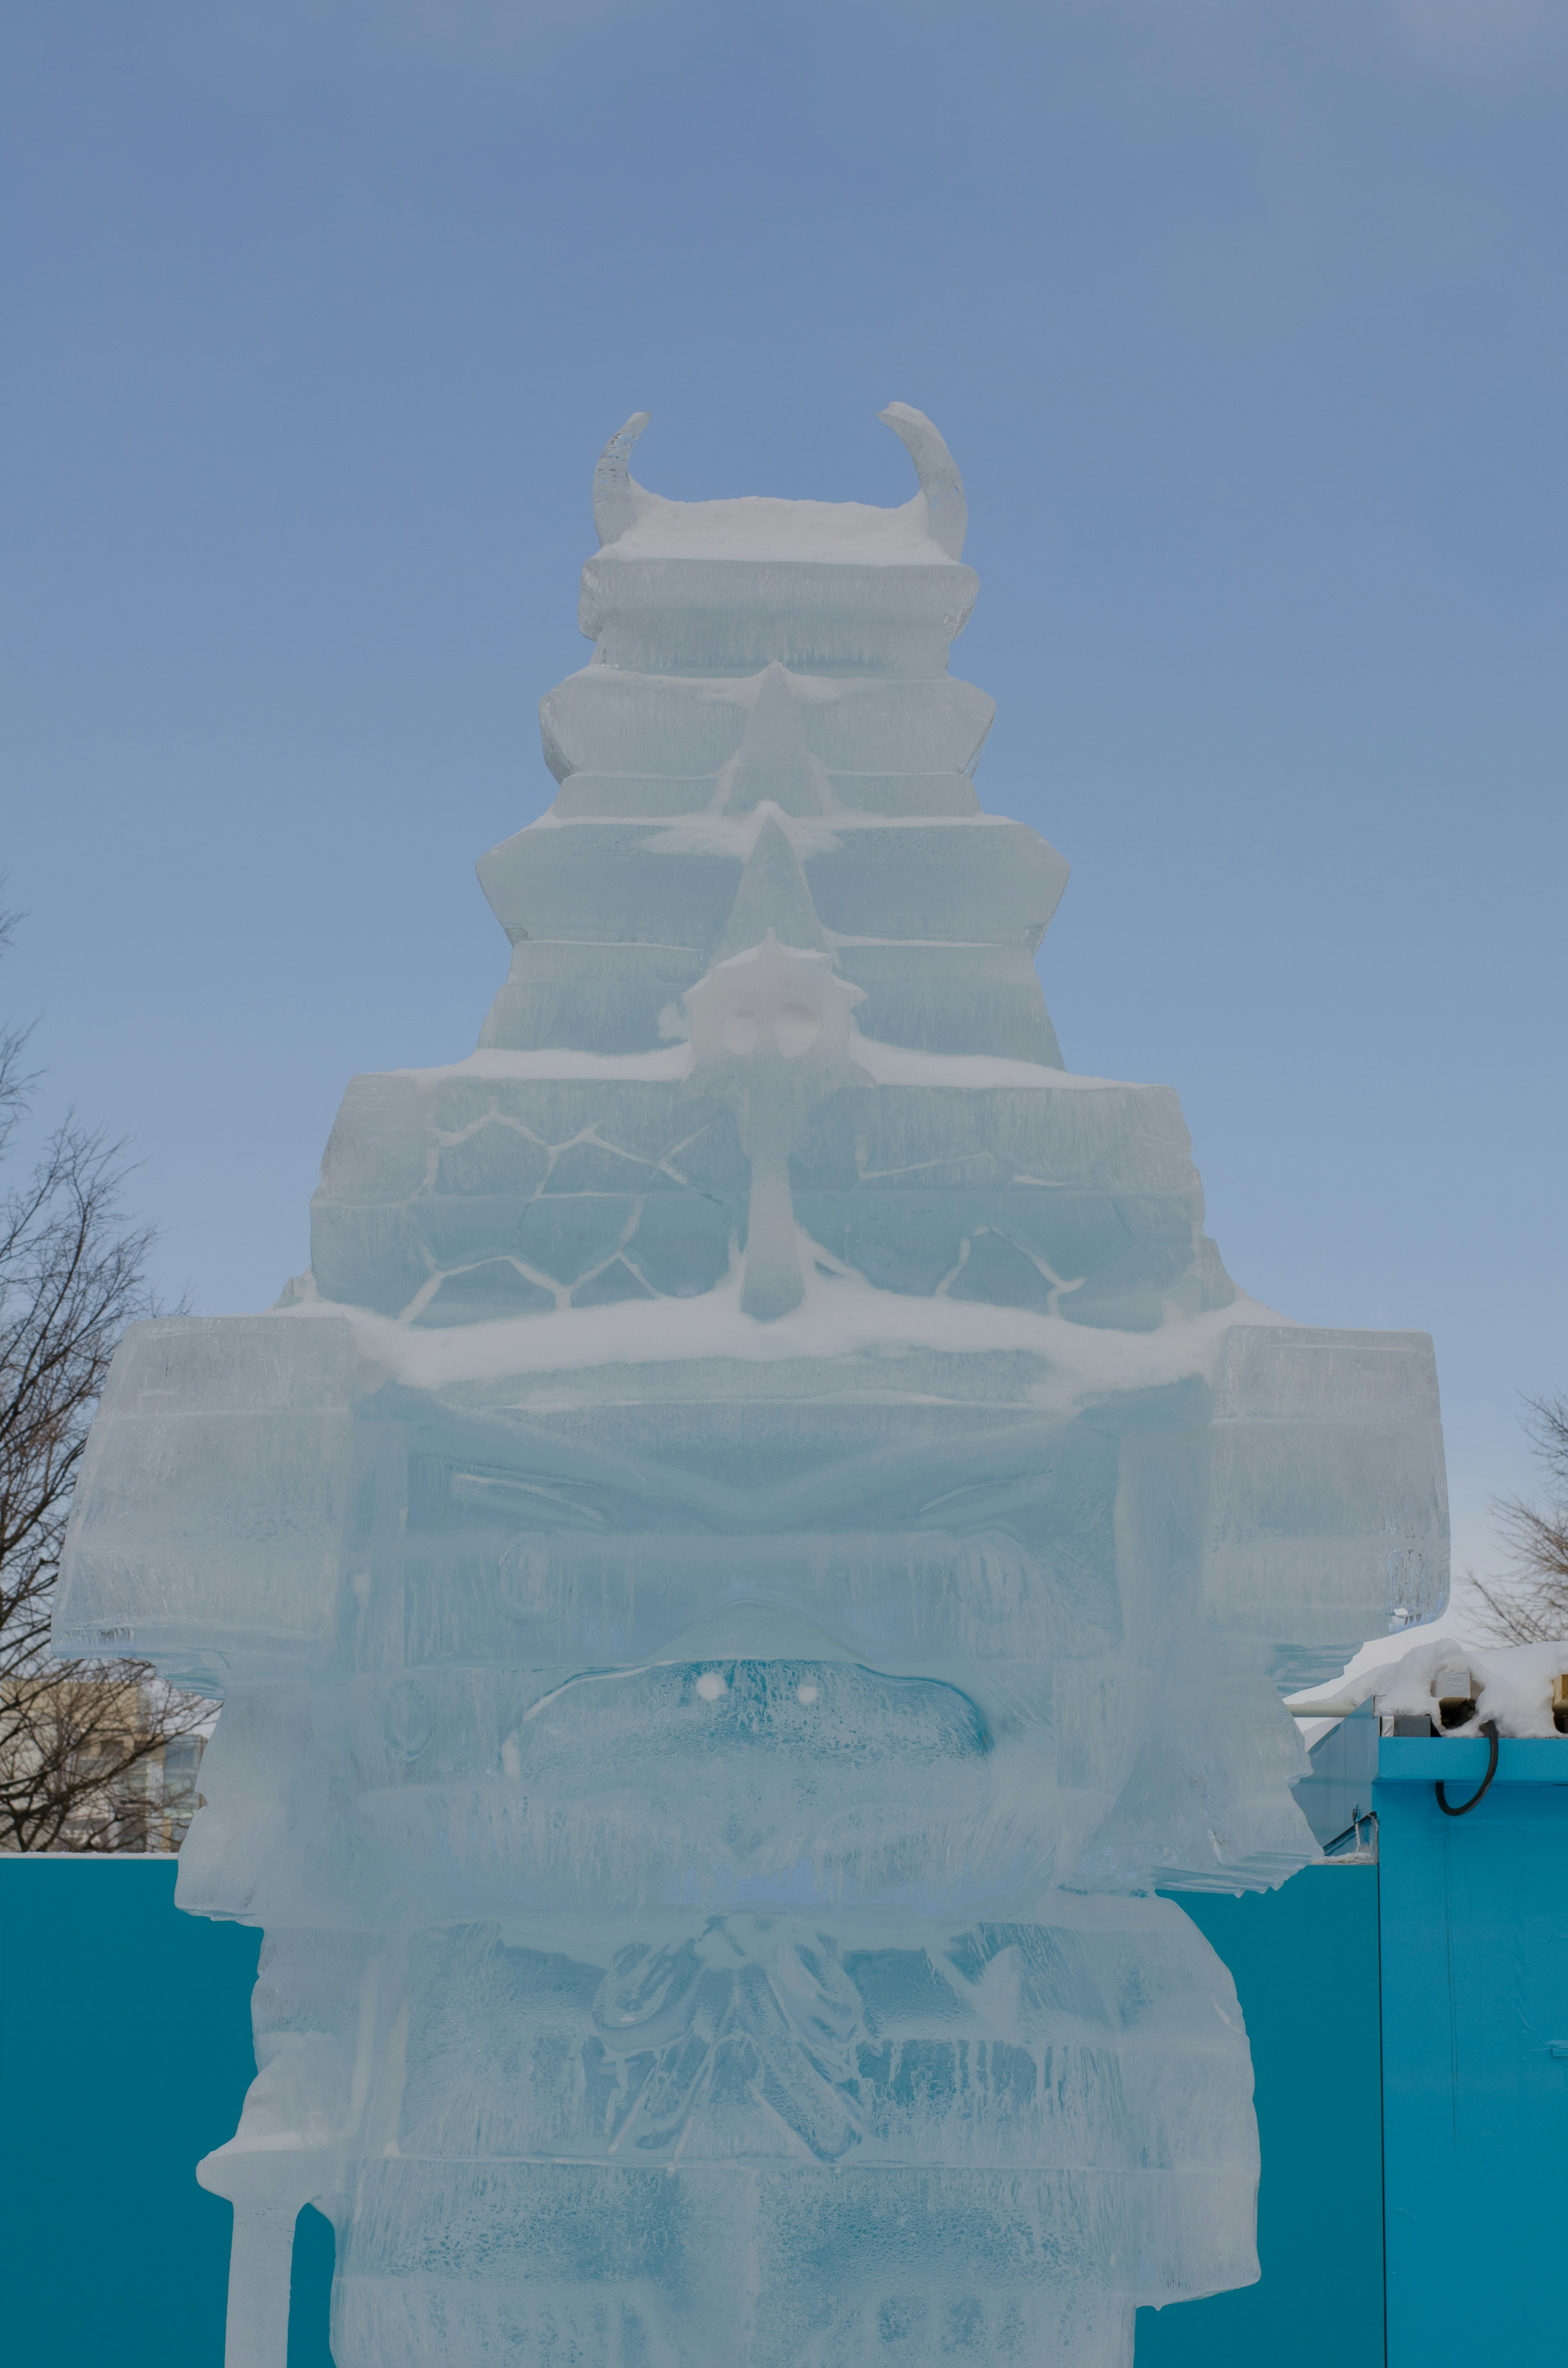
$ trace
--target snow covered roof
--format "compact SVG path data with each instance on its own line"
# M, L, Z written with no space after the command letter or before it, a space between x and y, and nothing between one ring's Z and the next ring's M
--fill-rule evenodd
M952 566L956 564L929 533L924 493L896 509L850 502L840 504L756 495L688 503L671 500L632 485L637 521L606 548L606 556L617 559L676 558L777 562L823 562L881 566L905 564Z
M670 500L638 484L630 475L630 450L647 425L648 414L635 414L608 444L595 471L595 522L607 557L628 560L676 559L952 567L960 564L968 515L961 480L939 432L923 413L895 403L878 415L903 439L917 469L921 491L895 509L854 502L838 504L756 495L689 503Z

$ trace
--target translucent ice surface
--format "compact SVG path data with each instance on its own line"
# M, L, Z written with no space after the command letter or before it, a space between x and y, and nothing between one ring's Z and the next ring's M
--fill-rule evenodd
M993 707L947 666L974 598L960 477L931 423L892 405L920 483L904 507L661 500L631 478L633 419L600 460L581 614L595 656L541 706L555 805L479 867L513 957L474 1053L447 1067L356 1078L326 1148L310 1269L267 1315L141 1326L118 1355L80 1482L56 1634L62 1651L132 1650L225 1701L179 1876L184 1907L267 1928L255 2012L258 2070L238 2132L200 2174L236 2204L229 2368L282 2368L291 2216L314 2199L339 2232L332 2340L339 2368L1127 2368L1133 2311L1255 2277L1251 2060L1230 1976L1160 1885L1273 1886L1318 1851L1290 1790L1307 1765L1279 1694L1335 1674L1362 1640L1442 1607L1448 1551L1435 1371L1425 1337L1298 1328L1239 1294L1211 1242L1175 1093L1066 1071L1033 965L1067 868L1030 829L981 813L972 777Z

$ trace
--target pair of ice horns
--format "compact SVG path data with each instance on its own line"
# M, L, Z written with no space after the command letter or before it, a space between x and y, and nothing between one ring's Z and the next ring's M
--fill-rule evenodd
M877 416L901 438L914 461L926 506L927 532L949 559L960 561L967 530L967 502L961 477L940 433L927 416L911 405L897 402L888 404ZM650 422L649 412L634 412L606 445L596 467L593 488L594 518L601 547L615 543L637 523L646 494L629 472L631 450Z

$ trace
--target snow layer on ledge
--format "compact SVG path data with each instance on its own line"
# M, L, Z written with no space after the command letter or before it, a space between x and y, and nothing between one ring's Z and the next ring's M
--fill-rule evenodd
M961 566L930 536L924 492L895 509L852 502L838 504L756 495L694 503L676 502L633 486L637 522L598 553L600 560L694 559L761 563L817 562L867 565Z
M1225 1333L1233 1326L1290 1326L1291 1320L1249 1298L1194 1318L1171 1310L1161 1327L1133 1334L1071 1323L1062 1317L944 1298L921 1298L882 1291L850 1276L825 1275L807 1263L806 1299L790 1314L766 1323L742 1313L740 1269L712 1291L689 1300L638 1302L505 1318L446 1328L415 1329L393 1319L312 1296L280 1312L297 1318L336 1317L352 1323L360 1354L390 1380L432 1392L460 1383L502 1381L514 1374L574 1371L604 1365L733 1360L752 1363L892 1356L887 1377L890 1392L899 1395L896 1352L922 1349L960 1356L1024 1352L1040 1360L1042 1376L1029 1401L1067 1410L1110 1392L1158 1387L1210 1371ZM801 1235L803 1261L813 1246Z
M413 1078L425 1091L457 1077L516 1080L684 1083L692 1066L690 1046L683 1042L648 1053L608 1055L566 1047L521 1050L482 1049L456 1063L426 1068L404 1068L390 1074ZM1025 1089L1141 1090L1128 1081L1084 1076L1025 1061L998 1056L933 1053L862 1037L851 1029L848 1052L878 1085L984 1090Z
M1321 1684L1308 1690L1305 1699L1327 1697L1358 1704L1372 1699L1380 1715L1435 1715L1433 1686L1441 1671L1467 1668L1475 1687L1475 1715L1470 1723L1446 1730L1450 1736L1479 1736L1483 1722L1494 1722L1500 1736L1515 1738L1557 1736L1551 1702L1553 1681L1568 1666L1568 1641L1481 1650L1445 1634L1424 1640L1394 1659L1363 1668L1337 1684ZM1381 1641L1358 1661L1386 1648Z
M963 1087L973 1089L1050 1088L1115 1090L1125 1088L1131 1082L1079 1075L1026 1061L983 1054L939 1054L861 1037L852 1028L848 1055L865 1068L877 1085Z
M409 1067L390 1074L411 1078L424 1090L430 1090L449 1080L465 1077L500 1081L557 1081L680 1083L692 1066L689 1045L679 1042L665 1048L642 1053L601 1054L567 1046L520 1050L480 1049L459 1062L429 1067Z

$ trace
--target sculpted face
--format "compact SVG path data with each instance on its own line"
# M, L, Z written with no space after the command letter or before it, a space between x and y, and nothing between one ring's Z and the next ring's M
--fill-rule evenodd
M1022 1409L906 1408L891 1392L884 1403L840 1406L827 1432L798 1405L761 1399L658 1410L630 1452L596 1442L608 1427L597 1412L543 1414L462 1440L415 1429L404 1444L409 1501L393 1546L373 1554L350 1600L359 1673L330 1709L323 1686L260 1690L213 1746L190 1866L256 1858L235 1815L252 1820L260 1763L293 1831L310 1828L330 1760L335 1802L375 1855L379 1895L482 1915L619 1899L626 1907L896 1903L942 1913L1035 1905L1108 1799L1111 1770L1088 1792L1059 1786L1057 1699L1090 1671L1113 1687L1126 1656L1115 1538L1119 1444L1099 1428L1031 1421ZM760 1434L768 1480L745 1489L720 1476ZM937 1440L962 1433L967 1477L958 1488ZM231 1808L223 1774L244 1750L244 1772ZM272 1744L243 1743L261 1721L277 1727Z

